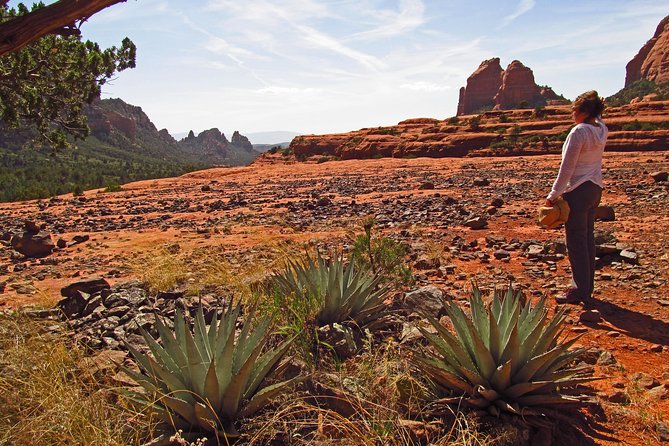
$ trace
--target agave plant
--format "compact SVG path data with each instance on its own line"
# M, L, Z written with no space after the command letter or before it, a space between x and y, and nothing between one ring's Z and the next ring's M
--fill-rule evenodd
M577 384L594 379L585 375L585 368L569 367L571 363L584 349L570 349L579 337L566 341L561 341L562 328L565 318L564 308L559 310L549 319L544 297L534 306L524 302L522 292L511 289L495 292L488 307L484 304L480 290L475 287L469 299L472 316L467 316L454 301L444 305L454 329L453 333L430 315L425 315L437 333L432 333L424 328L418 327L438 354L413 352L418 366L442 391L464 395L466 402L475 407L488 410L493 414L499 414L500 410L522 415L542 415L541 407L569 403L578 403L579 399L568 396L563 393Z
M326 260L318 253L316 259L307 256L300 260L290 260L284 270L273 275L270 280L271 284L287 295L293 294L297 297L314 302L316 309L316 323L320 326L337 323L341 323L351 319L359 325L363 325L370 320L379 316L378 311L386 295L387 288L378 286L382 277L363 268L357 269L352 261L345 267L343 256L335 256L330 260Z
M201 307L196 313L193 331L189 329L182 313L176 312L173 332L159 318L155 319L160 343L144 330L142 334L152 354L147 356L128 344L129 349L140 369L139 373L126 369L126 373L144 388L145 392L136 392L130 398L147 406L154 412L177 427L213 431L229 437L236 435L234 421L251 415L266 405L275 396L284 391L300 377L266 386L264 382L267 377L278 369L277 364L286 353L292 341L288 338L272 349L266 349L268 339L271 334L271 318L263 317L255 324L247 318L240 332L236 335L236 326L240 312L240 306L230 304L219 321L216 314L208 327Z

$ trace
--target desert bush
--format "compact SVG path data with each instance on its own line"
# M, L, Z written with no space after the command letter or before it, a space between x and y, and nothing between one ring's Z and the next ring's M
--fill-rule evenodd
M375 221L372 217L364 220L362 224L365 233L357 235L349 233L349 237L353 242L352 258L354 262L362 268L369 268L374 274L378 274L383 278L382 282L389 282L401 285L409 285L413 284L413 275L410 269L406 264L404 260L407 254L406 247L392 239L379 234L375 229Z
M480 129L480 125L482 117L481 115L474 115L476 116L471 117L468 122L470 129L476 131Z
M541 416L544 408L562 404L577 404L579 399L568 396L566 392L578 384L594 379L583 374L589 369L569 366L583 352L581 348L569 350L579 337L561 342L560 337L565 319L565 309L560 309L549 319L544 297L534 306L525 302L522 293L510 287L506 290L496 290L488 307L484 304L480 290L474 288L469 299L471 315L467 316L454 301L444 305L455 331L455 335L431 315L424 315L437 332L433 333L423 328L419 328L436 352L414 352L417 366L434 382L438 395L448 395L453 392L466 395L461 401L473 407L487 410L496 415L502 411L525 416Z
M202 309L197 310L193 331L188 328L182 312L177 311L173 322L174 330L169 329L157 318L155 326L159 334L159 342L146 332L141 332L153 355L143 354L128 344L129 349L140 369L140 373L125 368L126 373L144 388L145 392L129 392L129 398L172 425L177 429L212 432L222 439L234 438L237 434L235 421L250 416L268 404L274 396L284 392L301 378L297 377L270 385L267 381L291 345L292 338L283 341L269 349L272 321L267 315L256 320L251 312L245 315L242 330L236 335L236 328L240 315L240 305L233 306L232 301L219 321L215 313L211 323L207 327Z
M270 289L279 290L284 296L294 296L308 312L311 312L318 326L354 320L360 326L364 325L365 320L376 313L385 297L387 289L379 286L382 277L364 268L357 267L353 261L345 265L343 255L333 255L331 259L326 259L318 252L315 259L308 255L302 258L289 261L283 271L273 273L270 279Z

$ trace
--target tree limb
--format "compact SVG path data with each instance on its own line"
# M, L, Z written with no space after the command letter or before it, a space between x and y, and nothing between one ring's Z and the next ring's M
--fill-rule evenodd
M100 11L114 4L123 2L127 0L62 0L0 24L0 56L20 49L34 41L48 34L55 34L72 33L71 29L75 28L75 22L85 20ZM0 0L0 6L7 3Z

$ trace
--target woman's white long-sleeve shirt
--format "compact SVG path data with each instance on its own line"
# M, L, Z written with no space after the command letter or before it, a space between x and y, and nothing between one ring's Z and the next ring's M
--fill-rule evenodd
M608 130L603 121L597 120L596 125L581 123L574 126L568 135L562 147L562 162L557 177L547 198L552 201L564 193L571 191L587 181L591 181L603 188L602 171L602 158L608 134Z

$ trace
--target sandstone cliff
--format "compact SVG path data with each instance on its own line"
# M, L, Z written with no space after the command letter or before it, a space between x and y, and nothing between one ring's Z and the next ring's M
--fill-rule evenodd
M505 71L500 67L500 58L492 58L481 63L477 70L468 77L466 87L460 88L460 97L457 115L469 114L477 110L487 108L491 108L495 105L494 98L502 85L502 78Z
M494 58L482 62L478 68L467 80L467 87L461 87L457 115L470 114L492 109L512 109L522 105L529 107L543 106L562 99L549 87L541 87L536 84L533 72L516 59L503 71L501 67L499 58Z
M652 81L659 85L669 84L669 16L667 16L659 24L653 37L640 49L638 53L626 66L626 74L625 85L626 87L638 80L645 79Z
M324 135L304 135L296 137L289 147L298 160L307 160L312 156L316 161L330 159L358 159L380 157L423 157L503 156L560 153L563 141L573 124L570 106L557 105L538 110L525 109L513 110L492 110L479 115L441 120L426 118L405 120L394 126L363 129L347 133ZM605 119L610 131L607 150L622 151L669 150L669 100L634 104L607 109Z

